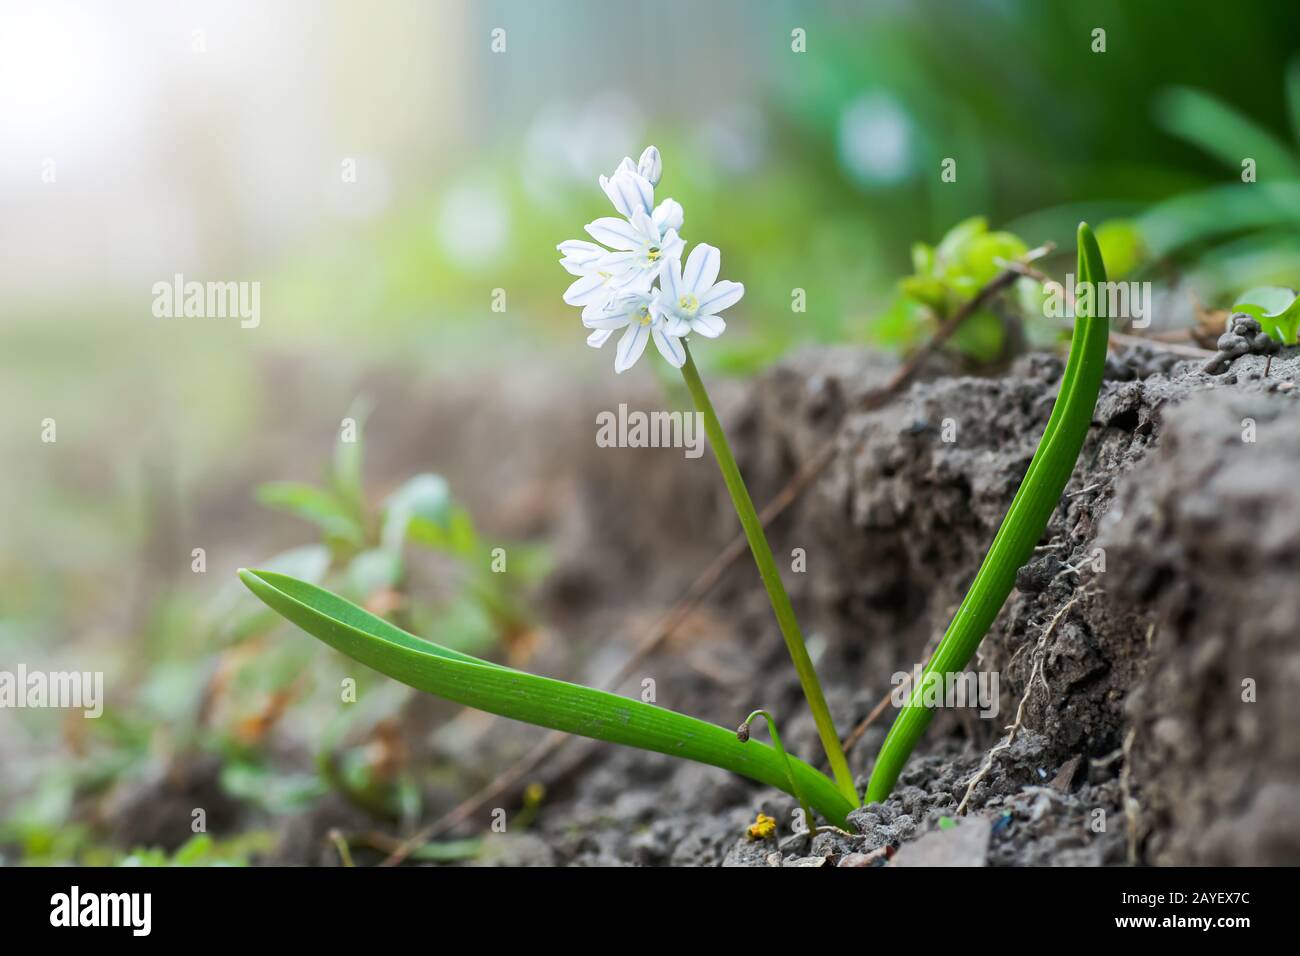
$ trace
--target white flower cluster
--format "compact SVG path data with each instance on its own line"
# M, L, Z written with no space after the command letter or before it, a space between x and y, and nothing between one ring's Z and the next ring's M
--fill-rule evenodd
M584 227L595 242L571 240L558 244L563 268L576 277L563 296L565 303L583 308L582 323L592 331L586 342L599 349L618 329L625 329L616 349L615 371L620 373L636 364L651 338L667 362L680 369L687 357L681 339L691 332L715 339L725 330L725 321L717 314L739 301L745 291L741 283L718 280L721 253L713 246L698 243L683 263L684 240L677 234L683 223L682 205L669 198L655 206L654 191L663 173L659 151L652 145L643 152L638 163L626 157L610 177L600 176L598 182L622 218L602 217Z

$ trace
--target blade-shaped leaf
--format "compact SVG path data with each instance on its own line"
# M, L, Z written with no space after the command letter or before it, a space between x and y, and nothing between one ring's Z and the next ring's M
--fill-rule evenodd
M360 395L352 402L335 445L330 477L330 485L347 507L354 520L359 524L364 524L365 504L363 487L364 427L374 405L368 396Z
M1300 176L1300 164L1290 147L1271 132L1226 103L1200 90L1179 87L1165 91L1157 101L1156 120L1170 133L1190 142L1218 158L1235 170L1240 171L1243 158L1250 157L1258 163L1261 177L1294 179Z
M262 483L256 490L256 500L263 505L293 514L318 526L326 534L359 546L364 540L363 531L344 502L330 492L305 483L288 481Z
M263 602L302 629L350 657L408 685L461 704L544 727L685 758L727 769L791 793L785 765L772 747L753 741L742 743L734 731L637 700L497 665L416 637L319 587L277 573L240 569L240 578ZM842 827L852 806L828 778L802 761L790 758L791 769L809 803L833 823Z

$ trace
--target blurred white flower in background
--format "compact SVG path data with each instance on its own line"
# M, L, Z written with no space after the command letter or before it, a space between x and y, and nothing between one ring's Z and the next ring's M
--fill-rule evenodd
M344 219L361 221L375 218L388 208L394 195L394 185L386 163L380 157L367 155L343 159L345 176L337 169L327 167L326 181L323 190L325 206L335 215Z
M462 267L479 268L492 263L503 253L509 236L510 215L505 201L496 189L482 184L468 183L455 186L444 199L437 221L437 235L444 252L453 261Z
M896 98L882 90L861 95L849 103L841 113L837 134L837 146L841 165L859 181L867 185L889 185L905 179L912 173L914 128L911 118Z
M617 154L623 145L640 137L644 123L639 107L631 98L615 92L605 92L577 104L566 101L551 101L540 110L527 131L520 158L521 173L520 178L532 199L540 205L554 205L558 201L556 188L587 183L592 170L603 167L608 157Z
M751 104L736 104L711 117L701 125L697 135L698 147L703 154L710 156L717 165L727 172L737 174L751 173L761 168L768 158L768 131L766 121L761 111Z

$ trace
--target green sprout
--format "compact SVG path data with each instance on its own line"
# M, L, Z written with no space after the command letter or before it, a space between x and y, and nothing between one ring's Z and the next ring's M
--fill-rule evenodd
M254 496L261 505L298 517L318 528L320 544L303 546L268 559L264 567L319 584L335 576L343 593L362 603L397 599L406 625L435 628L459 649L485 651L500 643L510 646L533 629L533 617L525 598L526 590L543 576L549 561L544 549L521 542L490 542L480 533L469 510L457 501L444 477L431 473L416 474L380 500L368 500L363 483L363 427L370 403L359 398L347 415L356 428L349 441L339 437L322 485L296 481L272 481L257 486ZM443 555L457 563L464 579L456 597L436 610L406 602L408 570L406 552L408 545ZM498 557L508 549L509 563Z
M1258 321L1263 331L1283 344L1297 344L1297 331L1300 326L1300 297L1294 289L1267 286L1252 289L1242 294L1239 302L1232 307L1232 313L1247 313Z
M977 574L943 638L891 728L881 748L866 793L867 802L883 801L890 793L903 766L934 715L934 710L923 705L923 691L933 674L941 677L964 670L1013 588L1017 570L1029 559L1062 495L1089 430L1104 371L1109 336L1108 319L1104 314L1106 297L1094 294L1078 298L1072 343L1060 390L1042 437L1025 476ZM1107 278L1096 237L1086 223L1079 224L1077 277L1081 286L1095 288Z
M986 285L1000 272L1005 262L1021 258L1030 250L1028 244L1010 231L990 231L986 219L976 216L962 221L950 228L935 247L919 241L912 246L913 273L898 282L898 293L890 307L871 324L870 340L887 347L911 347L917 345L931 328L944 322L979 295ZM1005 321L992 307L978 308L951 337L951 346L956 351L980 363L991 363L1003 355L1006 345ZM1041 286L1033 279L1023 278L1016 283L1017 307L1025 316L1036 313L1041 297Z

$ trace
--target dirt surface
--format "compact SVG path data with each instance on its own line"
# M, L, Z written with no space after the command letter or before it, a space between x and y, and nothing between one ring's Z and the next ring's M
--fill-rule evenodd
M1294 640L1300 592L1293 586L1300 539L1298 377L1300 356L1294 348L1275 357L1266 379L1263 357L1246 356L1218 377L1166 354L1143 351L1113 358L1080 463L1037 551L971 666L1000 676L997 716L956 709L940 712L889 800L851 815L859 834L793 834L794 800L716 770L602 745L579 744L550 784L552 796L522 851L543 861L576 864L767 865L907 865L1300 863L1300 741L1287 707L1300 693L1300 651ZM756 501L767 500L826 439L838 442L834 461L771 533L778 557L803 548L807 571L786 574L839 727L850 728L938 641L1012 499L1050 412L1062 365L1054 356L1028 355L999 378L934 377L873 411L860 411L863 396L887 379L888 367L851 349L800 353L749 386L724 389L719 402ZM559 530L565 549L550 592L593 653L578 679L597 680L612 668L736 527L710 456L688 462L677 451L604 451L590 460ZM815 733L754 570L739 562L703 610L621 691L632 694L652 678L659 702L730 726L759 705L776 713L788 746L808 760L818 757ZM849 754L864 783L894 711L890 707ZM775 837L751 841L744 832L760 810L780 822ZM512 861L511 838L502 838L498 862Z
M772 866L1237 864L1300 863L1300 739L1292 715L1300 695L1299 590L1300 349L1272 357L1244 356L1219 376L1165 353L1133 352L1112 360L1081 459L1040 544L970 667L999 678L996 715L954 708L940 711L887 801L852 813L853 832L796 833L794 799L713 768L574 738L523 781L545 787L539 806L521 811L518 789L481 808L455 836L487 833L477 864ZM831 463L769 531L840 729L853 728L938 641L976 571L1032 457L1056 393L1063 362L1046 354L1027 355L997 377L950 376L939 363L885 405L867 411L863 399L888 379L893 363L850 347L802 351L750 383L716 381L713 393L756 502L768 501L827 441L836 443ZM524 398L563 390L534 381L487 407L475 395L383 396L410 409L411 434L375 438L383 473L443 469L490 533L551 541L557 564L537 596L545 626L526 664L532 671L602 684L739 529L711 454L691 460L679 449L596 448L595 415L625 402L633 409L662 408L662 392L645 379L576 388L546 404ZM775 714L787 747L809 761L820 755L815 730L752 562L738 561L674 635L617 689L731 727L759 706ZM451 769L445 791L425 794L423 817L436 819L543 739L543 730L468 712L413 692L395 721L414 765ZM194 792L216 789L212 766L166 774L125 803L123 843L182 841ZM271 863L338 864L329 833L395 830L334 796L275 823L280 836ZM895 710L890 706L848 753L862 789ZM245 809L227 804L212 822L234 833L251 821ZM774 836L750 840L746 831L761 811L778 821ZM467 439L463 416L473 415L475 435L518 434L510 446ZM506 811L507 833L490 832L496 808Z

